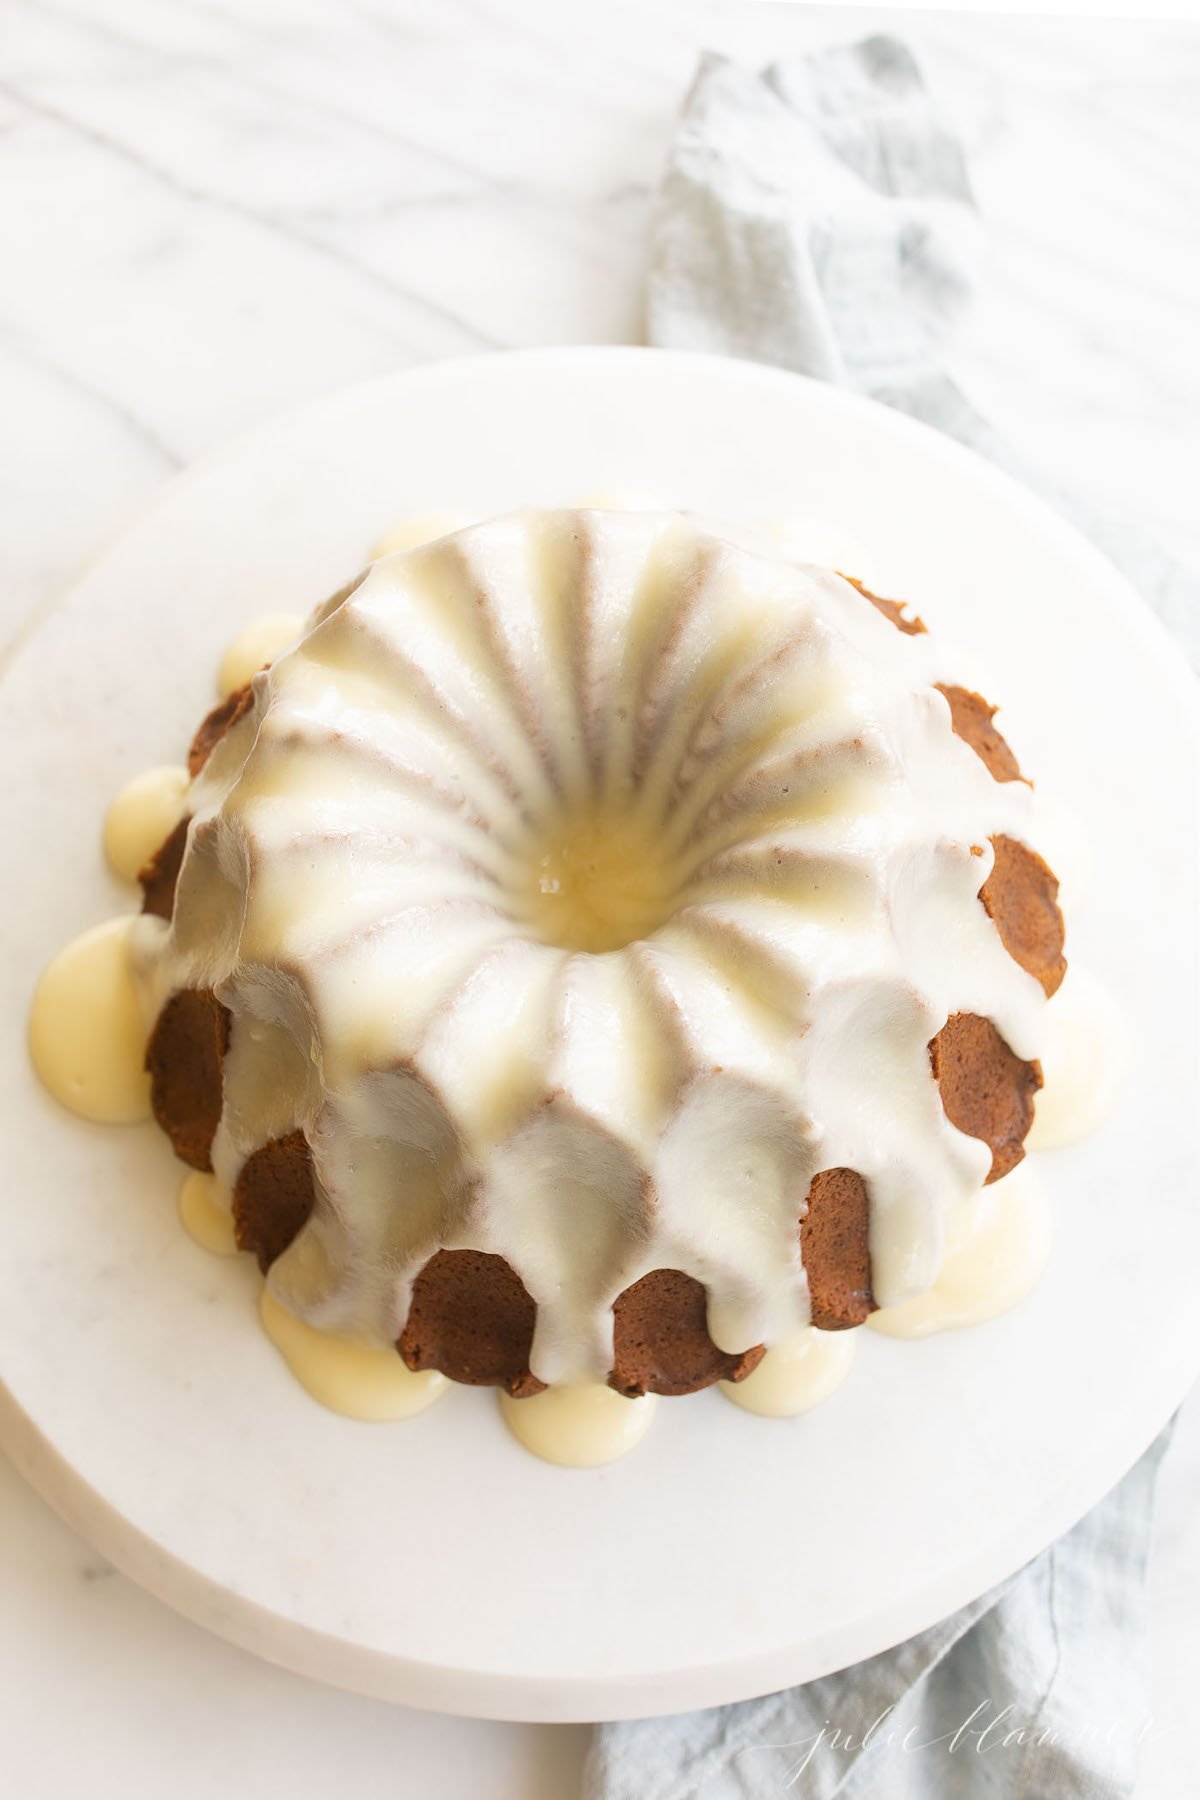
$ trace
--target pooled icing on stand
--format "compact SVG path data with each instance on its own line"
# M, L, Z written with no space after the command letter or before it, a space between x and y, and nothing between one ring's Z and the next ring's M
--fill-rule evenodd
M1034 789L1033 808L1033 831L1038 851L1054 871L1059 883L1058 903L1067 921L1073 921L1084 908L1092 887L1094 858L1092 844L1083 823L1075 812L1048 793L1040 785Z
M316 1330L284 1308L265 1285L260 1298L260 1315L267 1334L305 1390L328 1409L350 1418L367 1421L393 1421L411 1417L427 1409L448 1387L447 1379L436 1371L412 1372L407 1368L392 1345L366 1342L346 1335Z
M427 514L410 516L399 519L377 542L371 550L369 560L376 561L383 557L413 549L463 528L469 522L463 515L447 512L432 512Z
M802 1414L827 1399L846 1378L855 1354L855 1330L832 1332L818 1330L809 1326L768 1348L759 1365L739 1383L720 1382L721 1393L743 1409L767 1417L792 1417Z
M120 916L93 927L69 943L44 970L35 992L29 1024L29 1047L34 1067L45 1088L61 1103L80 1116L93 1121L114 1124L137 1123L150 1118L150 1083L144 1065L147 1022L129 959L129 942L138 920Z
M1035 1099L1034 1122L1026 1140L1027 1149L1038 1151L1058 1149L1077 1142L1098 1128L1112 1109L1121 1085L1124 1064L1123 1035L1119 1013L1110 994L1088 970L1072 963L1062 985L1047 1007L1046 1038L1041 1058L1044 1086Z
M298 614L270 614L252 622L229 645L222 660L218 676L218 691L224 699L248 683L259 670L270 663L287 647L302 635L306 624L305 618Z
M1027 1159L1002 1180L984 1188L966 1203L959 1217L951 1221L946 1258L934 1283L924 1293L869 1315L869 1328L889 1336L912 1338L980 1323L1012 1308L1033 1289L1045 1269L1052 1243L1052 1221L1046 1198L1036 1174Z
M149 769L132 778L120 791L111 804L105 818L103 840L106 857L114 872L123 880L134 882L143 866L158 849L184 815L190 777L182 765L165 765Z
M872 587L886 584L876 570L875 559L855 535L845 528L814 518L769 520L761 529L777 542L780 552L795 562L835 569L854 576Z
M238 1253L232 1210L232 1198L227 1188L212 1174L194 1170L185 1179L179 1192L178 1207L180 1218L188 1234L198 1246L215 1255L232 1256Z
M603 1466L624 1456L638 1444L648 1431L657 1403L653 1394L628 1399L602 1383L575 1383L551 1387L534 1396L516 1400L502 1393L499 1401L504 1419L517 1440L540 1459L565 1467L588 1468Z

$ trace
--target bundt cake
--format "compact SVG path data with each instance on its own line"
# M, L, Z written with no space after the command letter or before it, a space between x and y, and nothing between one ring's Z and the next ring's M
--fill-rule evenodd
M257 1257L277 1301L313 1326L393 1341L407 1366L528 1396L548 1384L603 1379L623 1395L680 1394L749 1375L768 1347L809 1323L836 1332L928 1288L939 1270L950 1212L1019 1163L1032 1117L1043 1006L1065 972L1056 879L1031 845L1031 792L986 700L956 683L921 620L848 578L739 547L681 514L520 512L383 559L316 611L299 641L203 720L192 744L187 814L141 872L145 907L131 949L151 1031L147 1055L154 1115L185 1163L214 1171L231 1196L237 1245Z

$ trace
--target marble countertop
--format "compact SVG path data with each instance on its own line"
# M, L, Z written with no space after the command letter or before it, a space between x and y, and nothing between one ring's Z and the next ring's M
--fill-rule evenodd
M987 294L956 347L954 371L981 408L1064 484L1153 533L1169 551L1199 567L1200 363L1193 340L1200 303L1200 32L1186 26L833 10L715 0L615 0L571 7L549 0L9 0L0 94L0 384L0 664L37 627L78 565L150 500L176 469L269 414L356 380L421 360L504 345L639 339L647 225L675 110L703 45L753 61L882 26L912 41L964 131L992 252ZM198 1795L286 1790L298 1800L358 1781L382 1792L567 1799L576 1791L587 1730L440 1719L321 1689L254 1661L175 1618L106 1567L0 1464L0 1740L15 1793L55 1796L83 1778L93 1793ZM1153 1590L1156 1711L1142 1792L1151 1799L1200 1790L1200 1745L1189 1734L1192 1678L1200 1669L1200 1403L1191 1402L1165 1466Z

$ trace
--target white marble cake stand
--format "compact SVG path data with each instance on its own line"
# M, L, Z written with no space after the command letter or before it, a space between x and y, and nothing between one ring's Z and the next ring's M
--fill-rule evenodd
M156 509L95 565L8 670L0 702L0 840L6 845L0 1319L2 1442L49 1501L101 1551L165 1601L237 1643L314 1677L421 1707L542 1721L640 1714L726 1701L812 1677L884 1648L962 1604L1040 1550L1112 1485L1165 1422L1200 1366L1195 1118L1196 708L1191 681L1154 620L1103 561L1035 501L957 447L872 405L758 366L623 349L530 352L430 367L344 393L257 432L169 487ZM626 1461L590 1473L549 1468L516 1446L488 1393L459 1389L415 1422L368 1427L323 1412L295 1383L257 1325L253 1269L208 1257L186 1238L174 1214L179 1172L154 1129L93 1129L56 1109L27 1069L23 1025L36 972L67 937L133 901L101 868L98 829L108 797L141 766L178 758L227 638L257 614L303 608L343 582L396 515L448 507L483 514L524 502L567 502L613 483L729 515L813 514L867 540L887 580L972 653L1028 766L1084 816L1099 849L1096 891L1069 947L1115 990L1127 1019L1133 1072L1118 1116L1088 1145L1041 1160L1061 1218L1054 1262L1040 1291L1013 1314L972 1331L913 1344L863 1334L857 1364L837 1398L805 1419L773 1423L740 1412L713 1392L661 1406L648 1440Z

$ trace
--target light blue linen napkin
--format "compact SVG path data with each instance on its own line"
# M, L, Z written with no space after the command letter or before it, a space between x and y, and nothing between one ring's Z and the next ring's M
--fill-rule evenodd
M873 38L752 72L709 54L687 99L663 184L648 291L648 336L654 344L768 361L867 393L958 437L1041 490L1117 562L1200 662L1200 586L1135 529L1104 518L1039 475L986 424L939 364L949 332L969 304L979 276L980 231L961 147L934 104L910 51L890 36ZM699 1713L597 1726L585 1778L586 1800L832 1800L975 1800L1121 1800L1132 1793L1148 1713L1145 1676L1146 1578L1156 1477L1169 1429L1100 1505L1028 1567L959 1613L889 1652L800 1688Z
M712 54L704 56L682 114L662 186L648 288L647 335L653 345L721 353L771 363L866 393L955 436L1044 494L1118 565L1169 626L1200 668L1200 581L1134 525L1105 515L1060 487L981 418L940 364L950 333L969 307L981 277L983 239L961 146L931 97L910 50L895 38L878 36L753 72Z

